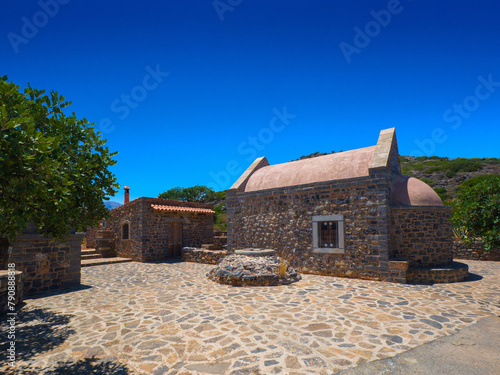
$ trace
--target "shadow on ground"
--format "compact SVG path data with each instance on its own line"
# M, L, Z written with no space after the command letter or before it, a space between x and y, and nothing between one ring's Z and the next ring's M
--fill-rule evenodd
M459 282L467 282L474 281L478 281L483 279L483 277L477 274L471 273L469 271L469 275L467 279Z
M183 258L170 258L168 259L167 259L159 261L146 262L144 263L157 264L174 264L181 263L185 262L181 259Z
M65 374L80 375L92 374L113 375L126 375L131 374L130 370L123 364L116 362L116 360L109 361L104 359L99 359L91 358L72 363L66 363L60 364L53 369L48 370L38 369L32 369L25 367L15 369L8 369L5 375L23 374L24 375L36 375L40 374L51 375L61 375Z
M51 291L47 291L25 297L25 299L34 299L47 298L45 297L60 295L84 290L93 288L92 286L80 284L80 285L72 287L62 289L58 289Z
M41 353L51 350L58 346L69 338L75 332L67 326L73 316L74 315L56 314L49 310L45 309L40 309L26 310L20 309L17 314L15 329L15 336L16 359L19 361L26 361ZM9 346L8 334L0 336L0 353L6 353ZM7 329L7 319L11 316L2 316L0 323L0 329L5 333Z
M469 272L469 273L468 277L464 280L453 282L456 283L466 283L470 282L479 281L483 279L483 276ZM431 285L438 286L442 283L436 282L432 282L428 284L416 283L408 283L411 285Z

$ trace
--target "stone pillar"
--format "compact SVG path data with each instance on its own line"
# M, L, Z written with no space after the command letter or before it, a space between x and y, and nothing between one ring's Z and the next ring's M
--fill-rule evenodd
M96 242L96 251L101 254L102 258L107 258L116 257L115 237L112 231L106 229L102 229L97 231Z
M9 309L8 300L9 294L14 297L14 301L10 301L16 306L23 302L23 298L24 280L23 273L19 271L0 270L0 315L9 312L14 312ZM8 275L10 271L11 275Z
M81 245L82 235L74 234L67 237L64 242L52 241L39 234L26 232L18 237L12 245L8 262L15 264L15 269L23 272L24 282L24 295L31 295L45 291L65 288L75 286L80 284L81 276Z

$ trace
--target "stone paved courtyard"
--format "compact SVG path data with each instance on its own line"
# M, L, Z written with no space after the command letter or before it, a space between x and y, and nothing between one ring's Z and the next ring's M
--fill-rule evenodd
M130 374L329 374L370 361L392 356L440 337L452 334L488 315L500 315L500 262L461 261L470 265L471 281L430 286L408 285L309 275L303 275L303 280L287 286L241 288L215 284L204 276L213 266L191 263L128 263L82 268L82 286L60 294L43 294L27 300L18 315L16 347L17 351L17 367L15 371L6 367L6 317L1 318L2 328L0 373L51 374L82 373Z

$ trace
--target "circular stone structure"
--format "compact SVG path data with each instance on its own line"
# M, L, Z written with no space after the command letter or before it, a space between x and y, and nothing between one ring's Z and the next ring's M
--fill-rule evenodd
M407 270L407 280L408 284L422 284L427 285L437 283L450 283L463 281L468 279L469 275L468 269L468 265L460 262L453 262L450 266L438 267L423 267L421 268L417 267Z
M256 255L231 254L222 259L218 266L210 271L206 276L211 280L223 284L238 286L263 286L286 285L301 280L301 275L295 269L291 268L278 257L274 256Z

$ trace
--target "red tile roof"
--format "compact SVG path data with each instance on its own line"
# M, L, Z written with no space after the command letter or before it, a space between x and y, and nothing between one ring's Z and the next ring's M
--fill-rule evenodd
M177 212L183 212L204 213L209 214L211 213L215 213L215 211L211 209L204 208L188 207L177 206L159 205L151 204L151 207L156 210L166 211Z

